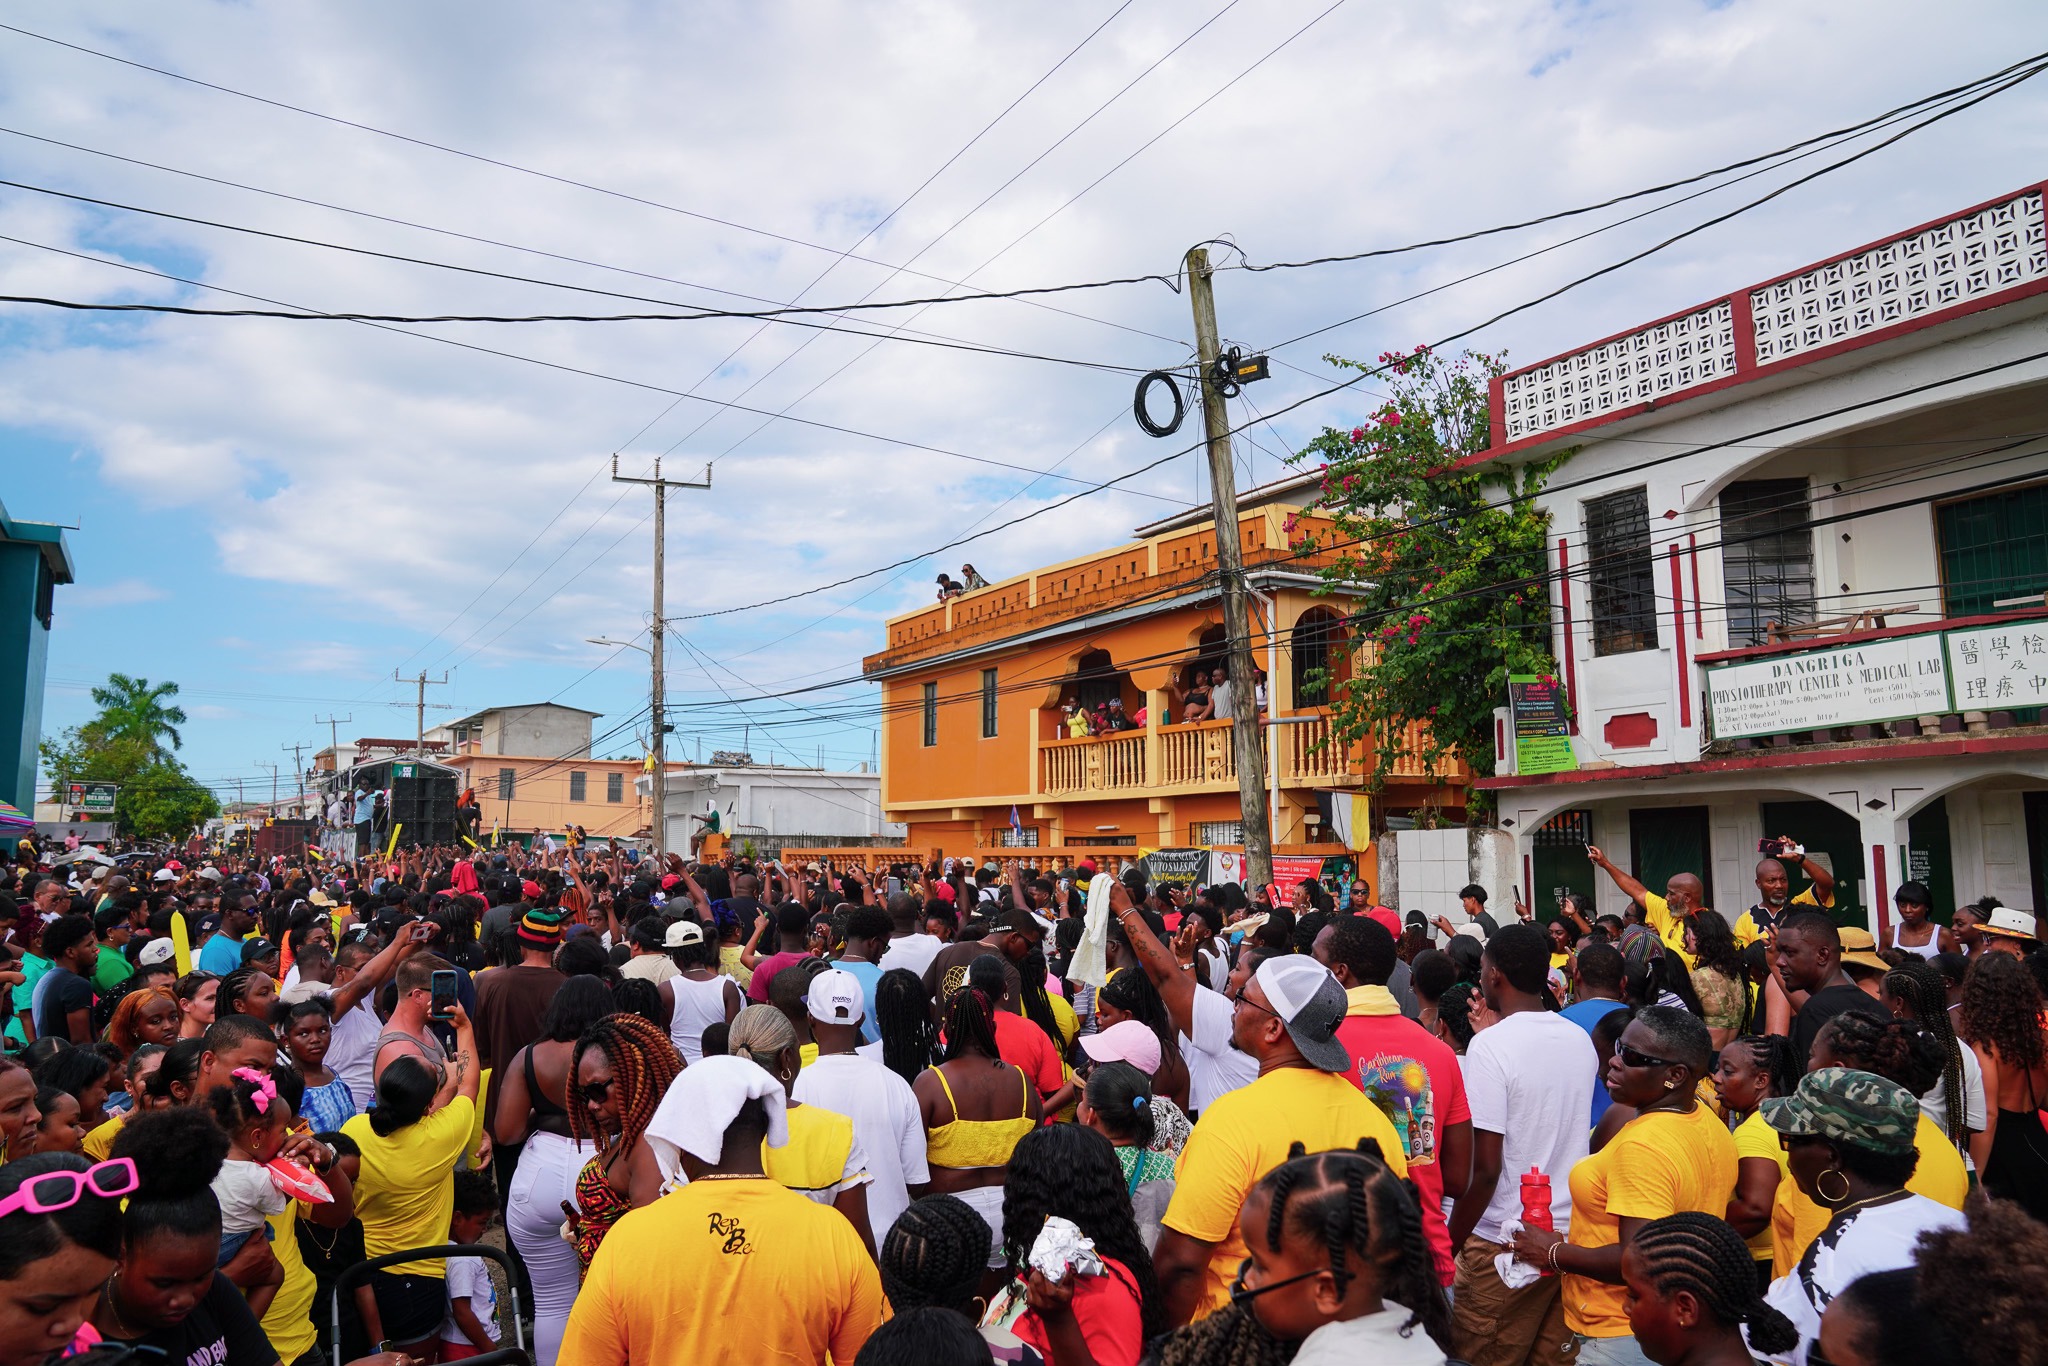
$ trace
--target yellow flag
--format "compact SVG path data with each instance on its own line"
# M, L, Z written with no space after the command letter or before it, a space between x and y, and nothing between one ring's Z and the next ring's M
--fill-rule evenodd
M181 912L171 914L170 929L178 975L182 977L192 971L192 956L189 938L189 932L185 915Z
M391 836L387 846L386 857L390 858L395 851L395 847L403 828L402 822L394 824Z

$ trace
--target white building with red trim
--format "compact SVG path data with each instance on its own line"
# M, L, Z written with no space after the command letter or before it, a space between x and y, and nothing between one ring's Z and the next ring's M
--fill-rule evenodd
M1603 911L1620 909L1620 894L1584 862L1587 839L1656 890L1676 870L1702 874L1714 905L1732 918L1752 902L1759 839L1791 835L1832 863L1843 908L1888 937L1892 894L1908 876L1930 884L1939 910L1992 893L2009 905L2040 908L2048 849L2048 248L2041 186L2033 186L1497 378L1492 387L1493 446L1473 460L1527 462L1571 451L1539 500L1550 516L1554 648L1574 713L1575 772L1518 774L1505 715L1496 790L1501 826L1517 840L1525 891L1542 907L1563 886L1596 893Z

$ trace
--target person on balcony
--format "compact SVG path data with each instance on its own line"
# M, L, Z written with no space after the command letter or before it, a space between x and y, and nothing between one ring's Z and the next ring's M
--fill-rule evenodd
M1062 709L1068 738L1084 738L1091 733L1091 723L1087 712L1080 708L1076 700L1070 697L1063 703Z
M1125 713L1122 697L1113 695L1105 704L1105 708L1098 718L1099 730L1105 734L1132 730L1137 728L1137 724Z
M942 602L950 598L960 595L966 591L965 587L952 579L948 574L942 572L937 575L936 581L938 585L937 600Z
M1227 720L1232 718L1232 703L1234 699L1234 690L1228 677L1227 665L1219 663L1213 671L1210 699L1210 713L1207 719Z
M1190 724L1210 719L1212 714L1208 671L1197 667L1193 672L1188 688L1184 691L1177 688L1173 690L1176 696L1174 710L1178 712L1183 723Z
M988 581L970 564L963 564L962 569L963 580L961 591L971 591L989 587Z

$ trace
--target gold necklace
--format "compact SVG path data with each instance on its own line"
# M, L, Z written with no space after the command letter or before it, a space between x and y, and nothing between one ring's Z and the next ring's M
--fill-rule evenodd
M125 1339L135 1332L126 1323L118 1307L116 1289L119 1273L117 1269L110 1277L103 1290L103 1298L113 1319L117 1333Z
M1852 1210L1899 1197L1907 1193L1904 1189L1882 1192L1882 1193L1833 1208L1831 1219L1838 1218Z
M708 1173L694 1179L691 1183L714 1181L747 1180L763 1180L768 1179L765 1173Z

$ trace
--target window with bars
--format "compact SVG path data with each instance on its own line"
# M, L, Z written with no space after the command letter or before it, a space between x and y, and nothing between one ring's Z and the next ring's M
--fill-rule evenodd
M1040 843L1038 827L1021 827L1014 830L1007 826L997 828L994 843L998 847L1038 847Z
M1730 646L1767 644L1771 623L1787 626L1813 621L1816 597L1814 553L1807 480L1800 478L1741 481L1729 485L1720 498L1722 559Z
M611 803L621 803L624 799L624 774L618 772L608 773L606 779L606 802Z
M1192 827L1193 843L1199 846L1230 845L1241 845L1243 841L1242 821L1219 821L1215 822L1195 822Z
M1652 555L1646 488L1637 488L1586 501L1584 507L1592 636L1597 657L1654 649L1658 643Z
M934 747L937 743L938 715L937 682L928 682L922 685L922 744L926 747Z
M1976 615L2025 605L2039 605L2048 589L2048 483L1940 505L1937 516L1944 608L1948 616Z
M580 771L572 771L569 775L569 801L574 802L585 802L587 798L587 774Z
M511 768L498 769L497 790L498 799L509 802L514 799L516 784L516 770Z
M981 671L981 733L983 738L994 738L997 734L997 669L989 668Z

